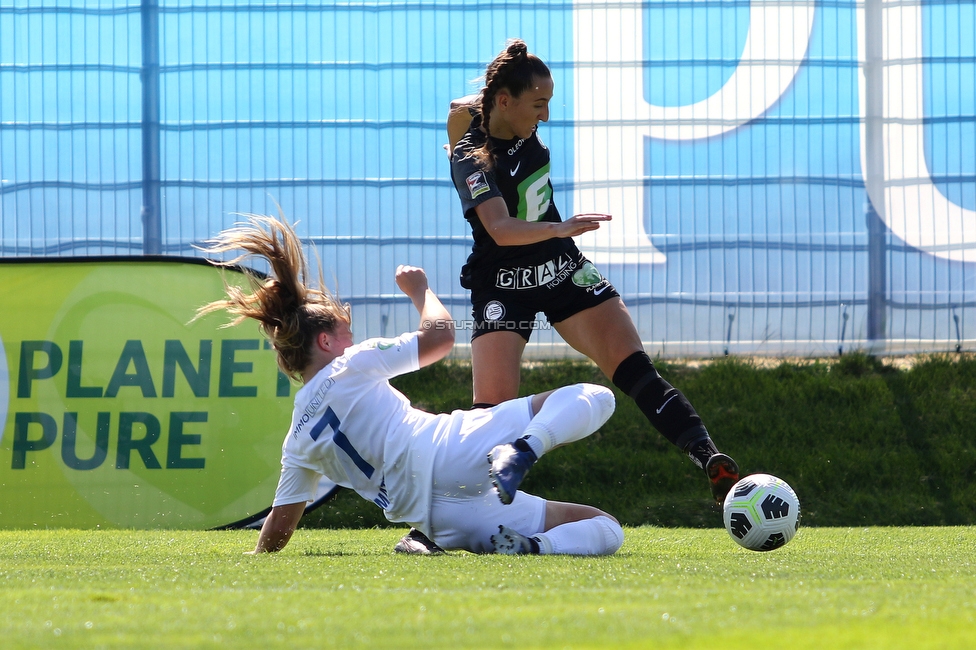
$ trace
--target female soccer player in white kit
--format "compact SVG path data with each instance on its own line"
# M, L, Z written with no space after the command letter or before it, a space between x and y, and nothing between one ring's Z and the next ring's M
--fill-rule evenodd
M354 345L348 306L340 303L328 290L307 287L308 271L300 241L288 223L269 217L248 214L249 222L220 233L205 250L212 253L241 250L245 253L221 265L234 265L251 256L264 257L273 269L266 280L253 278L251 292L228 286L226 298L200 308L198 315L224 309L236 317L232 324L255 318L275 349L281 370L304 384L296 394L292 421L282 447L282 469L271 512L264 522L254 553L279 551L288 543L322 475L380 506L390 521L408 523L445 549L462 549L478 553L552 553L598 555L614 553L623 543L623 530L613 517L592 506L547 501L517 489L532 464L549 449L586 437L610 417L615 406L612 391L598 385L580 384L506 402L496 407L434 415L412 407L406 397L389 385L389 379L431 364L445 357L454 344L453 319L429 287L421 268L399 266L395 281L421 314L418 330L390 339L372 339Z

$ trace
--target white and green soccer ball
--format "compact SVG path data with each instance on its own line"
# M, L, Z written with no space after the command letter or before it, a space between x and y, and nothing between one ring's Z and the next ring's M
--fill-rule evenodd
M793 489L783 480L769 474L754 474L742 478L732 487L724 503L724 521L726 529L734 541L745 548L755 551L769 551L782 547L793 538L799 526L800 516L800 503Z

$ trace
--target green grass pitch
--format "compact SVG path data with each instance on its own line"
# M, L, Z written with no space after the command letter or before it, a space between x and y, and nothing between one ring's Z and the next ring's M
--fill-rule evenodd
M403 557L390 552L402 530L299 530L288 548L275 556L243 556L256 540L254 531L0 531L0 646L7 648L309 647L430 648L816 648L971 648L976 639L976 527L914 528L803 528L788 546L765 555L740 549L722 529L627 528L625 545L617 555L603 558L478 556L460 552L441 557Z

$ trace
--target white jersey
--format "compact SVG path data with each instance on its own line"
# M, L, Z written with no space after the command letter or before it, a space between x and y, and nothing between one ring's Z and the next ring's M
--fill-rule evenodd
M320 474L340 485L349 488L381 507L390 521L426 526L430 513L432 479L431 471L437 446L445 441L450 431L461 428L464 412L434 415L411 407L408 399L389 384L389 378L419 369L417 332L390 339L370 339L352 347L319 372L297 392L291 426L282 447L282 471L274 501L275 506L312 500Z

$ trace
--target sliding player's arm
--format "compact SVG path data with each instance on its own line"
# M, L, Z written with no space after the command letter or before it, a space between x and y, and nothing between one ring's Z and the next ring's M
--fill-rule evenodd
M277 552L285 547L293 534L304 511L307 502L301 502L273 507L270 513L264 521L258 541L254 550L248 553L254 555L267 552Z

